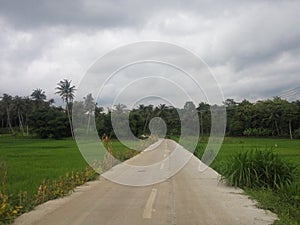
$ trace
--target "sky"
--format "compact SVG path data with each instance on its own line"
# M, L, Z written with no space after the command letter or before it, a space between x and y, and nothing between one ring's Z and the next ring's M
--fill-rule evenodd
M174 44L193 52L206 63L223 93L225 99L232 98L238 101L245 99L254 101L280 95L291 100L299 99L300 73L300 1L292 0L281 1L277 0L271 1L258 0L248 1L211 1L207 0L193 1L179 1L101 0L64 0L56 1L42 0L38 1L34 0L19 1L15 0L0 0L0 94L7 93L12 95L27 96L31 94L33 89L40 88L46 91L47 98L55 98L56 104L60 104L59 97L55 95L55 88L58 82L63 79L69 79L78 88L87 72L100 58L114 49L135 42L150 41L155 40ZM119 92L124 86L120 79L131 81L129 75L125 73L119 74L119 79L113 79L106 86L106 92L102 97L103 102L110 96L110 92ZM161 81L161 90L165 90L165 97L168 93L168 83L165 87ZM154 85L144 85L143 89L153 89ZM193 85L188 86L188 81L184 89L194 89ZM136 88L130 93L137 93ZM179 78L184 82L186 78ZM124 54L118 57L127 57Z

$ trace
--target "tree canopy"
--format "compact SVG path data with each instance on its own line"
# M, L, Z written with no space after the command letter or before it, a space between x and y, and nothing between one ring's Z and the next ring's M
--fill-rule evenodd
M89 133L91 121L95 120L96 128L100 136L104 134L112 137L116 137L111 120L112 116L120 122L118 125L123 126L123 121L128 119L131 128L121 135L129 135L126 132L132 132L134 136L150 135L149 124L152 118L159 117L164 120L167 127L167 135L172 136L176 136L180 135L183 129L199 129L200 135L209 135L211 127L211 109L220 106L210 105L204 102L196 103L188 101L181 108L177 108L164 104L156 105L140 105L132 109L128 109L127 106L121 103L107 110L97 104L91 93L82 99L78 99L74 102L76 87L68 80L64 79L57 84L56 93L63 99L66 104L66 108L58 107L53 105L53 100L48 100L45 92L41 89L37 88L28 96L23 97L19 96L14 96L4 93L0 99L0 133L9 133L13 134L18 133L22 135L34 135L44 138L59 138L72 136L72 107L80 107L77 117L87 126L84 132ZM252 136L279 137L300 138L300 101L289 102L276 96L275 98L251 102L247 100L237 102L233 99L227 99L224 103L227 113L227 123L226 134L230 136ZM190 126L185 127L181 127L183 119Z

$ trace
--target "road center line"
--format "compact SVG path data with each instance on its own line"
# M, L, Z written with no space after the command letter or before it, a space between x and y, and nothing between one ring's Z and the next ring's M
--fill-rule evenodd
M149 198L146 204L143 214L143 218L146 219L151 219L152 217L153 205L156 197L157 191L157 189L152 189L151 193L150 194Z

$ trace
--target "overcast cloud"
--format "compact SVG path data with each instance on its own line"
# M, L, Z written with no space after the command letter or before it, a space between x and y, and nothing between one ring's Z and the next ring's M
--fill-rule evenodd
M7 93L14 95L28 96L36 88L41 88L45 90L48 98L54 98L55 87L59 80L66 78L72 80L77 86L85 72L94 61L112 49L122 45L137 41L150 40L159 40L174 43L190 50L198 55L209 65L221 87L225 98L234 98L239 101L245 98L252 100L262 99L278 95L286 91L300 86L300 1L294 1L199 1L144 1L134 0L130 1L93 0L89 1L83 0L42 1L30 0L22 1L12 0L0 1L0 94ZM299 97L299 91L297 96L290 96L294 99Z

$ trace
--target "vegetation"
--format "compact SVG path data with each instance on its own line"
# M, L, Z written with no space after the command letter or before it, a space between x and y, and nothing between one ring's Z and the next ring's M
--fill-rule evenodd
M66 110L69 122L69 125L72 137L74 138L74 134L72 125L71 114L71 106L74 98L74 94L75 90L76 90L74 85L72 86L70 81L66 79L64 79L57 84L58 85L56 88L57 90L56 94L59 94L63 100L66 104Z
M274 212L279 216L279 220L275 222L278 225L285 224L300 224L300 151L299 153L300 140L293 140L273 138L232 138L226 137L220 151L212 165L212 167L225 177L228 178L228 182L233 185L243 187L247 194L258 201L259 206L265 209L268 209ZM206 146L206 140L202 140L197 147L195 154L200 159ZM272 177L280 177L280 179L272 179Z
M245 187L252 188L266 188L277 189L285 185L291 184L295 179L294 175L296 167L281 158L271 150L253 150L251 151L241 152L234 155L231 159L226 161L223 168L221 169L223 177L230 185L243 188Z
M23 97L3 94L0 100L0 176L2 184L0 191L0 221L8 222L21 213L44 201L68 194L75 186L95 177L95 175L83 160L73 140L65 138L74 137L74 132L88 134L91 130L91 121L95 120L99 136L114 140L117 136L127 140L130 136L131 132L142 140L150 135L149 124L154 117L162 117L167 127L167 137L179 137L182 131L188 133L199 128L201 139L194 154L200 159L204 151L211 128L212 111L218 111L222 106L212 105L202 102L197 105L192 102L186 102L182 108L176 108L163 104L157 106L149 105L141 105L129 110L124 104L118 104L105 111L103 107L97 105L91 93L82 99L75 99L75 86L68 80L64 79L57 84L56 92L65 102L65 108L54 106L54 99L48 100L45 92L37 87L29 96ZM300 136L300 101L289 102L278 97L252 103L246 100L237 103L232 99L227 99L224 103L227 110L227 118L226 137L221 150L212 166L226 178L229 184L245 188L249 194L260 201L262 207L270 209L280 215L279 224L300 224L300 192L300 170L298 166L300 161L299 146ZM107 143L107 149L118 159L122 161L134 156L136 152L123 146L120 142L115 141ZM113 128L112 117L119 127L126 126L125 119L129 118L130 129L121 130L117 135ZM84 129L73 128L71 115L83 125ZM189 126L182 127L182 121ZM237 135L240 138L229 138ZM44 139L32 139L36 137ZM278 138L289 138L290 140Z
M124 104L118 104L111 108L105 112L103 106L98 106L91 93L82 99L78 99L74 102L76 88L69 80L65 79L60 81L57 85L55 93L59 95L66 104L65 109L53 105L54 99L47 100L47 96L43 90L38 88L31 93L29 97L12 96L8 94L3 94L0 101L0 134L10 133L14 135L18 133L24 136L35 135L41 138L61 138L69 136L75 137L72 124L72 108L76 107L76 118L87 126L86 132L89 133L91 119L95 119L97 130L100 136L105 134L112 138L117 136L112 128L111 117L117 115L121 122L123 118L129 118L129 123L131 131L136 137L149 134L149 123L153 117L160 117L167 123L167 136L179 136L182 130L181 123L183 120L191 126L200 125L200 129L201 136L209 135L211 127L211 111L217 111L222 106L210 105L201 101L197 106L192 102L186 102L183 108L176 108L163 104L156 106L150 105L146 106L142 104L135 108L129 110ZM231 99L227 99L224 103L227 110L227 125L226 132L228 136L269 137L279 137L300 138L300 101L289 102L276 96L273 100L269 99L252 103L246 100L239 103ZM198 116L198 122L194 121L194 115ZM189 126L186 131L192 130ZM68 124L64 121L68 119ZM41 129L41 125L46 128Z
M18 215L31 209L35 206L48 200L58 198L69 194L75 187L84 183L87 181L95 179L97 175L86 163L78 150L75 142L71 139L56 140L46 139L35 139L28 137L18 137L3 135L0 138L0 179L1 183L0 188L0 223L9 223ZM120 160L123 161L136 155L136 151L131 150L127 148L118 141L111 141L112 154Z

